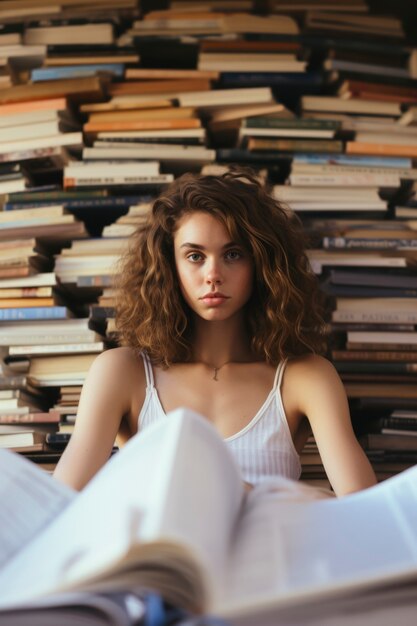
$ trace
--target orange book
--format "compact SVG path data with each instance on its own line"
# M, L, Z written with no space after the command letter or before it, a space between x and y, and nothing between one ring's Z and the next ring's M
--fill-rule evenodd
M29 413L21 415L12 414L0 414L0 424L6 424L15 425L32 423L45 424L50 423L54 424L58 424L60 421L60 413L57 411L51 410L48 412L37 412Z
M88 76L90 77L77 78L49 81L44 81L36 83L15 85L9 88L0 90L0 105L20 102L64 97L68 95L75 96L89 97L91 96L98 97L103 95L102 83L103 79L96 76Z
M415 101L417 98L417 88L405 87L401 85L394 85L371 82L349 79L342 84L339 90L339 94L343 96L343 93L351 92L353 98L353 94L357 92L366 92L375 94L384 93L398 96L398 98L405 96L414 97Z
M43 297L45 298L16 298L0 299L0 308L9 308L26 307L49 306L53 306L55 303L54 298Z
M26 265L21 267L4 268L0 268L0 278L5 278L26 277L36 272L30 265Z
M211 80L218 80L220 72L219 71L191 69L173 69L133 68L127 68L125 72L125 79L130 80L134 79L139 80L194 80L198 79Z
M188 79L183 80L146 81L116 83L108 85L108 91L111 96L127 95L132 94L147 94L170 93L194 91L206 91L211 89L211 85L210 80L204 79Z
M8 115L43 110L49 110L54 111L65 110L67 107L67 100L63 97L56 98L51 98L40 100L32 100L0 105L0 115Z
M170 119L131 121L106 122L86 123L83 128L84 132L124 131L137 130L153 130L176 129L184 129L197 128L201 127L201 121L197 118L191 118L187 119Z
M169 99L147 101L149 100L139 101L130 98L125 102L115 102L111 100L107 102L88 103L80 105L79 109L81 113L86 113L108 111L113 111L139 109L144 110L158 108L173 108L173 101ZM138 96L139 99L142 96Z
M353 141L348 141L346 144L346 154L369 155L376 155L393 156L417 158L417 144L408 145L396 144L373 143Z

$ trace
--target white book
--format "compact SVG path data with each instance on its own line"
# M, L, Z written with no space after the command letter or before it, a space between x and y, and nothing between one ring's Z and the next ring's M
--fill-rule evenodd
M89 177L97 174L106 175L110 173L116 177L122 174L126 176L131 175L153 176L159 174L159 162L154 160L150 161L137 162L132 159L128 162L118 163L107 158L104 163L101 161L97 163L93 162L79 161L72 161L69 165L64 168L64 176L74 176L78 178Z
M388 344L417 344L417 333L413 332L398 332L392 331L388 332L380 331L370 331L366 332L362 331L348 331L347 336L347 341L355 343L376 343L380 344L384 343Z
M336 174L313 174L291 173L288 180L292 185L300 187L337 187L337 188L349 186L356 187L366 187L370 185L374 185L388 187L399 187L401 182L400 176L393 174L352 174L346 173Z
M20 209L0 212L0 223L5 224L9 222L16 222L22 220L33 219L38 218L59 217L64 215L65 209L63 205L52 205L54 206L36 207L37 208Z
M158 130L136 131L105 131L97 133L97 139L115 139L122 138L137 139L156 138L197 139L202 142L205 138L206 134L206 129L202 127L201 128L189 129L170 129Z
M116 176L111 174L105 175L101 175L97 173L97 175L83 176L78 176L78 173L75 175L64 176L64 187L66 188L88 186L122 185L158 185L167 184L173 182L174 178L173 174L145 175L141 174L137 175L132 174L128 175L122 175Z
M349 187L339 188L335 190L324 187L317 187L309 188L303 187L299 188L295 186L285 185L275 185L273 188L274 194L279 198L285 201L304 201L302 200L314 201L322 199L324 203L345 201L359 202L363 200L367 201L371 200L383 203L385 206L385 202L381 201L377 187L368 186L363 188L357 189Z
M387 210L387 203L381 200L377 201L367 201L340 199L337 201L297 201L291 200L291 208L295 211L311 211L315 212L334 211L375 211L379 212ZM278 201L281 198L277 197Z
M38 122L31 124L26 124L14 126L10 125L10 126L1 128L2 141L15 142L25 139L33 139L44 138L57 135L66 131L78 129L80 125L74 122L69 122L61 120L52 120L50 121Z
M301 98L302 111L315 111L340 112L358 114L365 113L384 116L400 116L402 111L400 104L395 103L353 98L347 100L334 96L313 96L308 95Z
M127 144L104 142L97 142L95 146L91 148L84 148L83 153L83 159L88 160L96 160L100 161L110 159L123 160L123 164L127 160L134 158L147 159L151 159L157 156L160 161L196 161L211 162L215 160L216 156L216 151L199 146L179 146L151 144L150 146L138 144Z
M342 252L330 252L326 250L320 250L312 249L307 251L307 255L309 259L311 268L315 274L322 274L323 267L330 266L375 267L407 267L407 259L403 257L391 257L382 255L372 251L372 254L362 253L356 254L351 251L346 253Z
M255 88L219 89L218 90L182 93L178 94L179 106L201 106L206 107L228 105L239 103L245 104L256 103L272 103L274 100L270 87L258 87Z
M74 319L62 320L48 320L30 321L29 323L13 322L2 323L0 326L0 336L7 334L11 335L17 333L21 336L25 334L30 335L37 332L45 332L46 330L50 334L55 332L59 334L63 332L69 333L71 331L78 332L81 330L87 330L89 327L89 322L88 318L72 318Z
M42 137L23 139L16 141L0 142L0 154L6 154L12 152L16 152L30 150L38 150L42 148L72 146L83 146L83 137L82 132L72 132L68 133L62 133L46 137Z
M31 276L19 278L3 279L0 280L0 289L7 288L33 287L44 286L55 286L57 283L55 274L52 271L47 273L41 273Z
M175 604L196 612L208 612L228 619L233 626L285 624L377 624L383 626L393 623L410 626L415 622L398 619L409 615L403 608L416 608L417 562L417 467L371 488L339 499L323 496L323 492L279 476L246 494L239 468L219 434L206 419L185 409L178 409L166 420L155 423L134 438L106 464L80 493L75 493L22 458L7 451L0 451L1 527L10 529L0 545L1 618L7 607L53 606L64 600L62 594L149 587ZM381 605L388 607L388 618L367 622L366 612L378 611ZM393 601L385 602L388 595L412 590L392 614ZM289 619L293 612L304 614L304 619Z
M5 181L0 181L0 194L5 194L18 192L26 190L26 182L23 177L20 179Z
M7 128L12 126L25 125L23 126L34 125L40 123L53 122L61 119L61 115L58 111L50 110L41 110L37 111L24 112L13 114L0 115L0 128ZM1 48L0 50L0 56L1 54Z
M104 343L100 341L85 343L73 343L53 344L47 345L43 344L39 345L32 345L28 344L19 346L13 345L9 346L8 354L11 356L40 355L59 355L85 353L101 353L104 349Z

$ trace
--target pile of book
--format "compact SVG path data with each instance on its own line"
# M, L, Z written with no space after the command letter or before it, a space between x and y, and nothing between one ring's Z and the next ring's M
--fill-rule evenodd
M0 341L2 348L1 392L21 410L24 406L34 426L51 410L55 432L42 435L61 435L64 446L72 427L82 383L94 355L116 343L113 281L127 238L144 219L159 191L185 171L221 172L235 164L251 166L285 206L300 216L310 236L309 258L328 300L330 356L345 382L356 428L381 479L417 461L416 323L417 177L417 35L410 20L395 12L391 17L362 0L347 2L316 1L268 2L268 13L254 1L171 2L162 10L139 8L134 0L91 0L88 5L62 0L56 6L45 0L17 0L0 4L0 271ZM304 451L304 478L325 483L320 458L312 438ZM386 433L393 424L400 434Z

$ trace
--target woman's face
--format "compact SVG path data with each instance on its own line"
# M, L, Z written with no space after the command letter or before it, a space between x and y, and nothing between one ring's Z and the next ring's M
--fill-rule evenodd
M189 307L200 317L208 321L218 321L227 319L240 311L250 298L252 291L254 270L252 258L240 245L233 241L225 227L219 220L206 212L196 211L184 215L179 221L177 229L174 235L174 248L176 269L182 294Z

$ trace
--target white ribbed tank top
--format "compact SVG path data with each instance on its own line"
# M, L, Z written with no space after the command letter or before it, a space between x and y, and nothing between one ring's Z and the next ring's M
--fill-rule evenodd
M281 383L286 363L286 359L278 365L276 372L273 386L265 401L254 417L244 428L234 435L224 439L241 469L243 479L252 484L257 484L268 478L280 476L296 480L300 478L301 470L300 458L293 443L282 401L281 392ZM142 430L159 419L166 419L167 415L162 406L154 382L152 366L147 354L142 352L147 383L145 400L138 418L138 431Z

